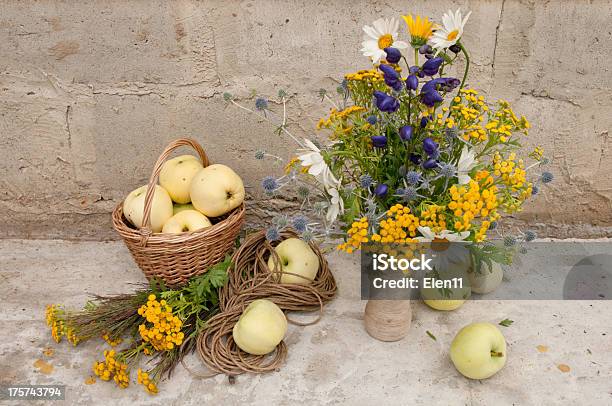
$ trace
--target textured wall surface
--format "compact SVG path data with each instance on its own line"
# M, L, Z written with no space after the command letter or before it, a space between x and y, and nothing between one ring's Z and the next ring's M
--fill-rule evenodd
M330 107L320 103L315 92L323 86L333 90L344 73L366 67L368 62L360 54L361 26L381 16L389 17L414 12L439 17L446 8L473 9L463 42L470 48L474 62L470 84L493 98L506 98L533 121L528 146L543 145L551 158L556 180L516 222L528 221L543 234L560 237L610 236L612 230L612 113L612 4L608 1L338 1L215 1L91 1L3 1L0 16L0 228L2 237L113 238L109 212L127 192L146 182L155 160L167 142L179 136L190 135L201 141L213 161L232 165L251 187L251 219L256 221L275 208L291 207L291 200L259 200L259 179L276 169L252 158L255 150L262 148L288 158L293 145L273 134L273 127L223 102L223 91L229 91L245 104L253 105L253 94L274 95L280 87L293 96L289 108L292 132L312 135L317 118Z

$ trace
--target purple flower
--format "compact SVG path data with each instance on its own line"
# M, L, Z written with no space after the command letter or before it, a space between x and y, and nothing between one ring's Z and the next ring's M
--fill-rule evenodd
M420 71L420 68L417 66L413 66L409 67L409 73L411 74L415 74Z
M438 144L432 139L428 137L423 140L423 150L430 156L431 156L436 152L438 148Z
M407 77L406 82L407 88L411 90L416 90L418 87L418 78L413 74L412 74Z
M375 189L374 194L379 197L381 197L385 196L388 192L388 186L385 184L378 184Z
M421 93L421 102L427 106L429 107L433 107L436 103L442 102L443 100L442 96L435 90L425 93Z
M382 64L378 67L383 73L385 83L390 87L397 91L399 91L402 89L403 85L401 78L397 72L392 66L386 64Z
M377 117L374 115L369 115L366 120L369 124L374 125L378 122Z
M443 58L439 57L434 57L436 58L429 59L423 64L421 69L425 75L429 76L433 76L438 73L438 70L443 62Z
M402 56L400 51L396 48L390 47L388 47L384 49L384 50L386 54L386 58L387 62L392 63L398 63Z
M423 168L428 169L432 169L436 167L437 167L437 162L435 159L431 158L430 158L423 163Z
M404 141L408 141L412 138L414 130L412 126L408 125L406 126L402 126L399 130L399 134L400 138Z
M420 98L421 96L421 102L427 106L431 107L435 105L435 103L441 102L443 99L438 90L442 90L447 92L452 90L460 84L459 80L455 78L438 78L428 81L421 89Z
M421 158L419 155L412 153L411 153L409 157L410 160L413 164L418 165L421 163Z
M379 148L385 148L387 144L387 137L385 136L371 136L371 140L374 147Z
M420 123L420 127L422 128L426 127L427 124L429 120L427 117L422 117Z
M384 112L394 112L398 110L400 106L399 101L393 97L383 92L379 91L375 91L373 94L376 99L376 105L378 109Z

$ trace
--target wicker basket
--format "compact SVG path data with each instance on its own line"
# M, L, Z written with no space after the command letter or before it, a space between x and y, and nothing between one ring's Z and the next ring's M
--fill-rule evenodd
M114 228L120 234L136 262L149 281L155 278L163 280L167 286L174 287L184 284L192 277L206 272L209 267L223 260L225 256L234 246L244 220L245 212L244 203L227 214L219 218L210 218L213 226L197 231L174 234L164 233L152 233L150 229L150 215L154 186L157 182L162 165L174 150L182 146L189 146L196 150L200 157L204 167L209 165L207 155L200 145L193 139L178 139L168 145L157 161L149 181L147 192L145 198L143 225L142 229L135 229L124 216L122 211L123 201L115 208L112 215Z

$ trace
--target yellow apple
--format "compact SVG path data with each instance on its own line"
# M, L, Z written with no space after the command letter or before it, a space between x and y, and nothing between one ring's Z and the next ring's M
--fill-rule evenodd
M447 311L451 311L456 309L460 307L464 304L465 300L458 300L444 299L440 300L434 299L423 299L424 303L430 307L436 310Z
M208 218L201 213L195 210L185 210L176 214L166 221L162 230L163 233L180 233L189 231L190 232L198 230L212 226L212 225Z
M263 355L272 352L285 336L287 329L287 321L283 312L277 305L270 301L265 299L258 299L249 304L240 317L233 329L233 338L238 347L249 354L258 355Z
M177 203L190 203L190 198L189 189L193 177L202 169L202 165L199 159L192 155L183 155L169 160L164 163L160 171L159 180L160 185L167 190L172 200Z
M172 201L168 193L163 187L156 184L152 201L150 218L151 228L152 232L160 232L164 224L173 214L173 208ZM123 202L123 212L126 218L137 228L141 228L143 224L145 197L148 186L145 185L130 192Z
M479 294L485 294L490 293L497 289L501 283L503 278L503 270L499 263L493 262L490 268L486 262L482 262L481 271L480 273L473 271L469 273L469 278L472 292Z
M175 215L182 211L189 210L195 210L195 209L191 203L187 203L189 204L174 204L173 207L173 214Z
M457 334L451 344L450 352L451 360L458 371L465 376L472 379L485 379L490 377L502 369L506 362L507 355L505 338L497 327L490 323L472 323L461 329Z
M197 210L209 217L216 217L224 214L239 206L243 202L245 195L245 191L243 183L240 177L230 168L221 164L214 164L200 170L193 178L190 187L190 194L192 203Z
M282 272L288 272L298 275L281 274L280 279L280 283L306 284L310 284L315 278L319 269L319 259L307 243L300 239L296 238L290 238L281 242L275 249L276 252L279 257ZM273 272L281 272L276 270L272 254L268 260L268 268Z

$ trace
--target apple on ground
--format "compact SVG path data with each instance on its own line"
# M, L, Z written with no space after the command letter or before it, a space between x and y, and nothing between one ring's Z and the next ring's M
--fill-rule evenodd
M490 323L472 323L462 328L457 334L451 344L450 353L451 359L457 370L466 377L473 379L485 379L490 377L502 369L506 362L506 342L503 335L497 327Z
M272 272L288 272L292 274L281 273L280 279L280 283L306 284L310 284L315 278L319 269L319 258L305 241L297 238L290 238L281 242L274 249L279 258L281 267L280 271L276 269L273 254L268 260L268 267Z
M165 188L174 202L183 204L190 202L190 185L193 178L203 167L199 159L192 155L183 155L169 160L164 163L160 171L159 180L160 185Z
M172 201L168 193L163 187L156 185L153 195L150 217L151 230L156 233L161 231L165 222L173 215L173 208ZM139 228L143 227L143 223L145 198L148 186L146 185L136 189L128 194L123 203L123 212L125 216L135 227Z
M263 355L272 352L285 336L287 329L287 320L282 310L274 303L266 299L258 299L249 304L240 317L238 321L235 325L232 332L233 338L238 347L249 354L258 355Z
M239 176L230 168L221 164L214 164L200 170L193 178L191 182L190 189L191 202L197 210L209 217L218 217L228 212L242 204L245 196L245 191L243 182Z
M173 206L173 215L175 215L182 211L189 210L195 210L194 206L190 203L184 204L176 204L176 202Z
M469 273L470 284L472 292L479 294L486 294L492 292L498 288L502 281L503 277L503 271L501 265L496 262L492 262L491 268L486 262L482 262L481 271L479 274L474 270Z
M163 233L174 233L191 232L212 226L212 225L208 218L201 213L195 210L185 210L176 214L166 221L162 230Z

